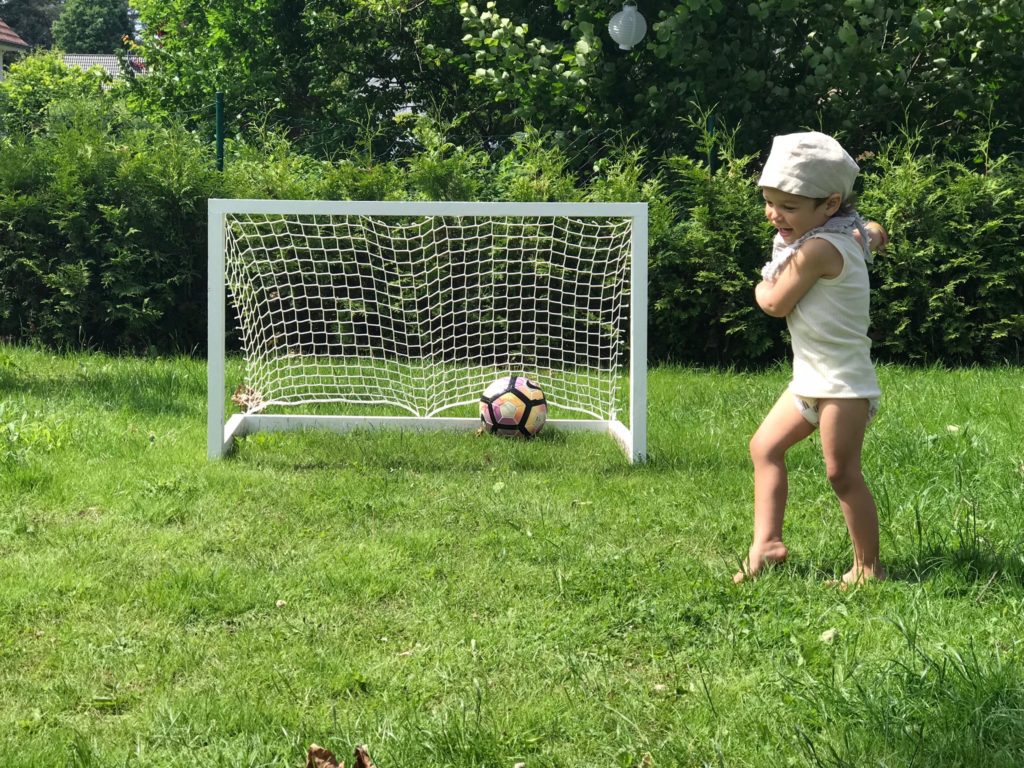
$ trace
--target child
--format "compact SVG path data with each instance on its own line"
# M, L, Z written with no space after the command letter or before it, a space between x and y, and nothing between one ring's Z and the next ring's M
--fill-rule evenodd
M881 393L870 356L868 271L872 247L884 248L889 237L877 222L864 223L853 207L853 186L860 168L835 139L820 133L808 132L776 137L759 182L765 202L765 216L777 228L772 259L764 268L754 294L758 304L769 316L786 318L793 345L793 376L787 391L779 398L750 441L755 486L753 542L735 582L758 575L767 564L783 562L789 553L782 541L783 517L789 489L784 455L790 447L819 430L828 479L838 498L853 546L853 567L842 577L845 585L887 577L879 556L879 532L876 505L861 472L861 452L866 426L876 413Z

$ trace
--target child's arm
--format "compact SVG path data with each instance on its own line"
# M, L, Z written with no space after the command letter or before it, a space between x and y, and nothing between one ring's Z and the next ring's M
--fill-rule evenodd
M841 273L843 266L843 258L835 246L825 240L818 238L812 238L802 245L787 261L774 280L764 280L755 287L755 297L758 304L765 313L773 317L786 317L818 279L836 277Z

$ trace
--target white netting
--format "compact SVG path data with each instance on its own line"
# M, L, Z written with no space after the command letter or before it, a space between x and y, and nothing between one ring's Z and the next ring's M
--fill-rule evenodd
M624 381L629 338L629 262L632 221L627 217L445 215L229 214L225 224L225 273L240 328L246 367L246 400L250 413L272 406L336 403L395 406L417 416L432 416L458 405L476 403L486 385L499 376L515 373L529 376L541 384L551 406L603 419L613 418Z

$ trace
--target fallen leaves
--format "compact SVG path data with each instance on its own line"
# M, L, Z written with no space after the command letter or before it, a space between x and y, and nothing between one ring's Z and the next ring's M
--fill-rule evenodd
M232 402L241 407L245 412L250 413L263 409L264 403L261 393L245 384L239 384L231 398Z
M340 762L331 751L316 744L312 744L308 747L306 768L345 768L344 762ZM376 768L374 763L365 745L360 745L355 748L353 768Z

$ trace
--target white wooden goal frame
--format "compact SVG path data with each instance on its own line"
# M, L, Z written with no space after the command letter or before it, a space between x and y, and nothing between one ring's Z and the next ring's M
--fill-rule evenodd
M226 418L226 329L225 224L227 215L238 214L356 216L432 216L461 217L495 215L515 217L610 217L631 219L629 266L629 387L628 426L613 412L602 419L549 419L548 424L558 429L610 432L632 463L645 460L647 452L647 288L648 224L646 203L536 203L474 202L314 201L230 199L209 199L208 212L208 458L221 458L230 452L235 438L255 432L312 429L347 431L355 428L446 429L472 430L481 426L478 418L241 413Z

